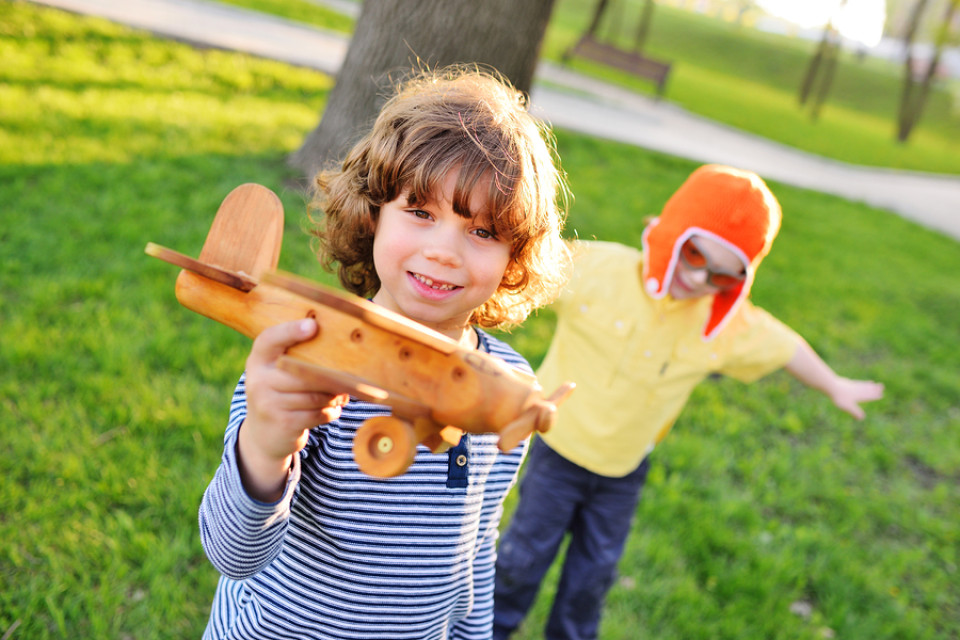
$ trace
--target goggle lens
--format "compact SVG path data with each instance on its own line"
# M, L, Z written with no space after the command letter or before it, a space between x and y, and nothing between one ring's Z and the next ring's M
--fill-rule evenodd
M694 269L701 269L707 267L707 259L691 240L687 240L681 247L680 252L680 256L686 265Z
M745 278L726 274L709 271L707 281L714 286L720 288L732 288L742 283Z

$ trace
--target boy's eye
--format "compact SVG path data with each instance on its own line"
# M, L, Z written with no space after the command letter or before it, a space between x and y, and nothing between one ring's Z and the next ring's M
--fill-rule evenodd
M493 230L481 228L477 228L474 232L477 236L483 239L496 239L497 237L496 233Z
M427 212L423 210L419 209L411 209L410 211L415 217L423 219L430 219L431 215Z

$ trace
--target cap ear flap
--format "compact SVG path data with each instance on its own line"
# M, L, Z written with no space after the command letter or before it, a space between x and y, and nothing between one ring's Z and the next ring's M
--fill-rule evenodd
M648 294L655 299L663 298L667 294L666 278L670 264L670 248L664 249L664 244L669 242L659 218L653 218L643 232L641 240L644 257L642 275L643 285Z
M725 326L744 297L748 289L745 282L734 288L715 293L710 315L704 327L702 335L704 341L712 340Z

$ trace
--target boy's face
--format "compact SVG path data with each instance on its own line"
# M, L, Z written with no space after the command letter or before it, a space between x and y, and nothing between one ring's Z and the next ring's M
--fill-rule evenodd
M417 321L458 341L462 338L472 312L489 299L498 288L510 260L511 244L493 235L492 225L484 215L466 219L454 211L451 202L458 175L455 170L447 173L441 185L441 192L420 206L409 205L406 191L381 207L373 244L374 264L382 286L372 299L382 306ZM484 193L479 187L471 197L471 211L483 211Z
M717 240L703 236L691 236L681 249L669 290L670 295L676 299L688 299L715 294L722 290L734 287L742 283L746 275L746 267L736 253Z

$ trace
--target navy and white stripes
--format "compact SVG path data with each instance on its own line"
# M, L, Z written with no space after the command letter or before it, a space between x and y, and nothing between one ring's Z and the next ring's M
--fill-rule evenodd
M247 407L242 377L233 396L222 462L204 496L200 511L201 540L208 557L221 574L204 640L277 638L339 640L488 640L491 634L495 546L503 499L516 478L526 444L506 454L499 453L495 434L468 435L468 480L464 488L448 488L448 453L433 454L421 446L407 474L383 480L360 473L352 456L353 435L366 418L390 412L387 407L351 400L338 421L312 429L307 447L296 458L286 492L278 503L264 504L248 498L239 479L235 449L237 433ZM511 347L480 331L481 348L528 373L529 365Z

